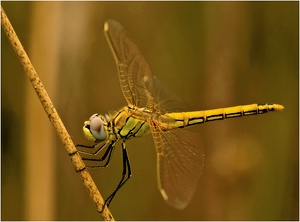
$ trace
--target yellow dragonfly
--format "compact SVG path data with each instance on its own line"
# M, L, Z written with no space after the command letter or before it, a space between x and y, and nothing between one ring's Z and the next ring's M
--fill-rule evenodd
M175 96L169 92L166 88L156 77L152 75L149 65L136 46L130 39L124 28L117 22L113 20L107 20L104 24L104 34L112 52L118 69L120 83L123 94L127 102L126 106L113 113L104 115L94 114L88 120L84 122L83 131L86 138L95 143L93 146L79 145L76 146L87 148L93 148L92 152L79 151L82 153L94 156L91 158L83 158L84 160L97 161L97 165L87 166L90 168L99 168L108 166L116 144L120 140L122 144L123 164L123 170L122 177L116 188L106 200L108 206L117 192L131 176L131 168L125 143L129 139L143 136L148 133L151 132L155 144L157 156L157 164L158 186L162 196L166 202L177 209L181 209L185 208L192 198L204 164L204 154L199 135L188 130L187 127L197 124L218 120L266 113L274 111L280 111L284 109L283 105L275 104L262 104L264 105L255 104L201 111L187 111L184 104ZM104 154L99 158L95 157L106 147ZM99 161L104 163L99 166Z

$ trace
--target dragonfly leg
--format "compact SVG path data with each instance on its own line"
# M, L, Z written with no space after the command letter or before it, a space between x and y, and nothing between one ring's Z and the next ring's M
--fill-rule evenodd
M78 150L79 153L81 153L89 155L97 155L102 149L108 145L108 143L112 143L111 141L107 140L104 144L100 143L92 145L92 146L77 144L76 147L86 148L90 149L94 149L96 151L92 152L85 152L87 151Z
M110 143L108 147L102 157L98 158L90 157L92 158L84 157L82 158L83 160L101 162L105 160L107 161L102 165L98 165L100 164L87 166L85 167L90 168L103 168L107 167L109 163L115 147L115 142L113 141L114 142ZM102 149L104 146L101 147L101 148ZM93 155L95 155L94 153Z
M129 159L126 147L125 146L125 141L122 142L122 146L123 164L123 168L122 177L118 185L115 190L105 201L106 205L109 206L112 200L116 194L119 189L124 185L131 176L131 168ZM125 178L126 174L128 176Z

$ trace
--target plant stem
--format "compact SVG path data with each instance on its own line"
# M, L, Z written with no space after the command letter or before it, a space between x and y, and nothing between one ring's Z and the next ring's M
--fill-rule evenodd
M108 208L104 205L104 201L92 178L86 168L84 163L81 158L73 142L57 112L39 77L34 68L30 60L14 30L1 5L1 23L2 27L21 62L26 74L30 81L49 119L58 135L66 150L71 159L76 171L80 176L87 190L103 220L110 221L115 221L111 213Z

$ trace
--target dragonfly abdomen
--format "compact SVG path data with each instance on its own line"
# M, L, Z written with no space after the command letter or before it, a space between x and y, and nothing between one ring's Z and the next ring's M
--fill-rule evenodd
M261 114L276 111L280 111L284 108L282 105L274 104L269 105L269 104L260 105L258 104L253 104L249 105L242 105L233 107L214 109L210 110L198 111L175 113L170 113L164 114L168 117L171 117L174 121L170 122L172 128L180 128L192 125L199 124L206 122L209 122L217 120L222 120L228 118L232 118L246 116Z

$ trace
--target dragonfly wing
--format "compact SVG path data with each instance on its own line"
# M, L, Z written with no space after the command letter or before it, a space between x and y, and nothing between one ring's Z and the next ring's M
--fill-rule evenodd
M164 113L172 111L186 111L186 105L174 94L169 91L166 86L155 77L152 74L149 66L137 47L130 39L124 28L117 22L113 20L107 20L104 25L104 33L114 57L118 68L120 84L123 93L129 105L133 105L140 108L146 108L147 113L151 113L156 117ZM151 129L158 155L158 180L159 188L165 200L174 207L181 209L185 207L189 202L195 190L196 185L202 171L204 160L203 150L201 148L201 141L199 136L185 129L176 129L168 131L164 131L159 128L160 124L154 120L147 119Z
M118 69L120 83L123 94L129 105L134 105L138 107L144 107L153 112L157 112L164 113L168 111L186 111L187 106L174 94L170 92L166 86L153 75L147 62L135 44L131 40L125 29L117 22L113 20L107 20L104 24L104 33L113 55Z
M168 131L162 131L159 129L159 125L154 126L155 122L151 127L151 131L153 136L157 153L158 187L163 197L167 202L170 205L178 209L183 209L190 201L193 195L204 165L204 152L203 152L201 139L199 135L186 129L175 129Z
M149 106L149 103L151 103L153 83L153 77L149 66L137 47L130 39L125 29L117 22L113 20L107 20L104 24L104 33L114 57L118 68L119 76L120 83L122 91L129 105L134 105L138 107L144 107Z

